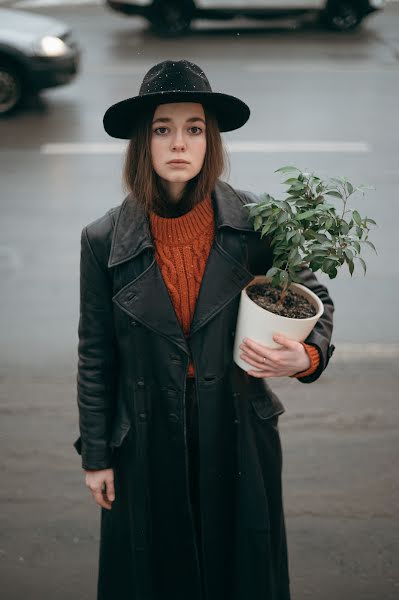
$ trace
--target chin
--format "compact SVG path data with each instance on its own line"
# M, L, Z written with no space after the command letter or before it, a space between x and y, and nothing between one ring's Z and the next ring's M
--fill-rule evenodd
M175 182L181 183L185 183L189 181L193 176L191 175L187 175L187 173L183 174L176 173L174 176L169 176L165 178L168 182L173 183L177 183Z

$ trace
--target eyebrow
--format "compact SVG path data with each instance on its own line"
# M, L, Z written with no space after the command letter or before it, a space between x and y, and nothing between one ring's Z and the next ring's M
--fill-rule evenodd
M153 125L158 122L166 123L171 122L172 122L172 119L167 117L162 117L164 118L159 118L155 119L152 123ZM204 119L200 117L191 117L187 119L186 122L190 122L201 121L205 124L204 125L206 124Z

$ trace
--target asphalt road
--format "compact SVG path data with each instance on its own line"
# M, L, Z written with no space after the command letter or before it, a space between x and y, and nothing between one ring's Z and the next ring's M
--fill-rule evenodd
M1 205L0 210L0 376L1 412L0 565L1 597L7 600L54 598L87 600L95 598L98 543L99 511L85 487L79 459L71 445L78 435L75 383L77 344L79 239L82 226L121 202L124 196L120 181L123 145L113 145L102 129L102 114L111 103L137 92L145 72L152 64L166 58L189 58L204 68L214 89L241 96L251 107L252 117L244 128L223 136L230 148L230 183L244 189L280 194L283 190L273 170L290 163L323 175L347 175L354 184L368 183L377 189L354 202L360 213L374 218L379 224L370 237L379 253L365 252L367 276L359 268L351 278L345 268L334 281L320 275L335 302L334 354L327 371L310 386L286 379L271 381L287 409L279 421L284 453L284 481L293 599L396 600L399 596L399 581L398 384L399 332L397 313L398 281L396 222L398 184L399 4L392 4L385 11L368 19L361 30L349 35L326 33L310 22L299 27L285 24L197 24L190 35L179 40L158 40L139 19L124 19L98 6L63 6L35 9L71 23L83 47L81 74L72 85L47 92L16 115L0 122Z

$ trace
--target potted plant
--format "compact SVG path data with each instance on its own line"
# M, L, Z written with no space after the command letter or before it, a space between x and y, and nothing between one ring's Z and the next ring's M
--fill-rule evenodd
M365 185L353 186L346 177L334 177L323 180L312 173L304 172L294 166L284 166L274 172L290 176L282 183L288 186L287 197L280 201L265 193L260 196L261 202L246 204L255 231L259 231L261 237L270 235L270 244L273 249L273 265L265 274L256 276L241 292L234 347L234 361L246 371L253 370L252 366L240 358L240 345L246 337L273 348L280 347L273 339L273 335L280 333L297 341L304 341L323 313L323 304L316 294L300 283L299 271L306 266L313 272L322 271L332 279L336 277L339 268L346 262L351 276L354 272L355 260L359 261L366 274L366 263L360 255L364 245L368 245L376 252L375 246L368 239L370 225L377 225L373 219L366 217L362 218L358 211L347 207L349 198L358 192L365 193L365 189L374 189ZM329 202L330 198L340 202L338 207Z

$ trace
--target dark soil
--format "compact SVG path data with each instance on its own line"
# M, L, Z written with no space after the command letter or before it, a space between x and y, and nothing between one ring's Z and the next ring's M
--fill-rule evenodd
M281 316L300 319L312 317L316 314L316 309L306 298L288 289L282 306L277 305L279 297L281 292L281 288L273 288L270 283L256 283L247 287L246 291L250 299L263 308Z

